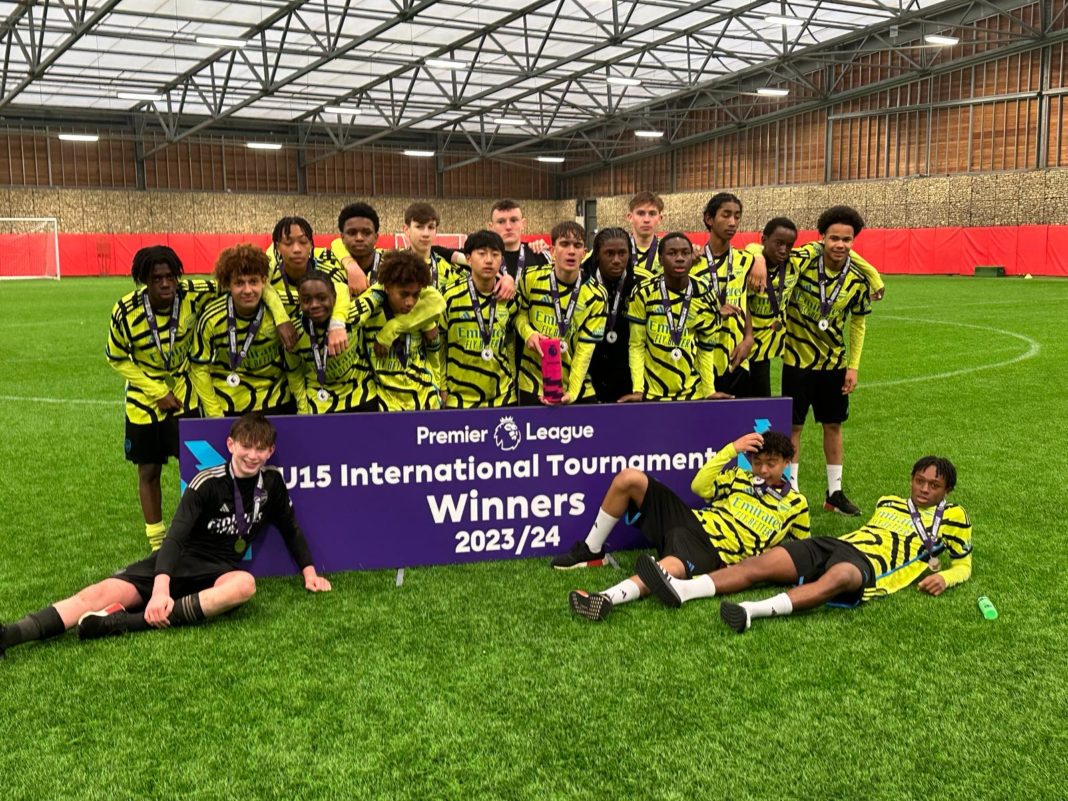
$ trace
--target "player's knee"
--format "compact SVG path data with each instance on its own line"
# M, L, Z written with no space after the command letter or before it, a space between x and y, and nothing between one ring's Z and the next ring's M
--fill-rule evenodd
M646 477L643 472L633 468L626 468L618 473L615 480L618 486L629 491L643 486L646 481Z
M138 467L138 475L141 482L146 483L158 483L161 477L162 471L162 465L148 464L140 464Z
M255 578L249 573L242 571L238 571L230 581L230 587L234 600L240 603L244 603L253 597L256 592L256 585Z

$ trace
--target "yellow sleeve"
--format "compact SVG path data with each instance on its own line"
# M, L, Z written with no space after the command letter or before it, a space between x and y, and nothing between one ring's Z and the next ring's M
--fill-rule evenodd
M697 350L697 364L701 385L701 392L703 397L707 398L715 392L715 378L714 351L706 350L699 347Z
M108 364L122 376L125 380L145 393L146 397L154 403L166 396L171 391L165 383L151 379L130 360L122 361L109 359Z
M362 293L352 301L349 321L354 328L360 328L366 323L368 319L378 312L386 301L387 295L381 284L375 283L370 286Z
M265 285L262 295L263 302L270 313L275 323L276 327L291 321L282 301L276 290L269 283Z
M784 533L798 540L805 539L809 537L811 533L811 528L809 508L806 500L802 497L803 503L799 512L789 523Z
M310 405L307 398L307 391L303 360L299 355L288 352L284 352L287 383L296 401L297 414L306 415L311 413Z
M691 484L691 490L701 498L710 499L715 495L715 479L729 462L738 455L733 443L727 444L708 461L695 476Z
M391 347L396 338L403 334L425 330L427 323L437 324L438 319L444 314L446 306L444 298L435 287L427 287L420 294L418 301L408 314L396 316L386 322L376 337L376 341L386 347Z
M848 344L849 350L847 365L849 369L859 369L866 328L866 315L855 315L850 315Z
M203 412L206 417L223 417L223 408L216 395L210 373L210 365L190 362L190 379L200 401Z
M628 361L631 377L633 393L644 393L645 389L644 379L645 375L644 353L645 349L645 325L632 322L629 325L629 336Z
M576 337L576 342L570 364L569 371L567 392L571 395L572 400L577 399L581 393L588 369L592 359L596 344Z
M522 347L525 347L530 337L535 331L529 320L527 309L521 306L515 321L517 331L522 340Z
M334 282L334 286L336 293L336 299L333 311L331 315L330 327L345 326L349 317L349 313L351 308L351 294L347 283Z
M869 285L869 289L872 294L883 289L885 285L881 276L874 266L858 253L853 252L849 255L851 263L856 266L864 276Z
M965 556L958 558L952 560L952 564L950 568L941 572L940 574L945 582L947 588L958 585L966 581L971 577L972 571L972 553L970 550Z
M344 243L341 237L337 237L331 242L329 250L338 261L343 263L345 259L351 259L353 258Z

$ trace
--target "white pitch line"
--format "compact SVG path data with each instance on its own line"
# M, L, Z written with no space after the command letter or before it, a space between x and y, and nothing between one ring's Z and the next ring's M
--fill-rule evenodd
M858 384L857 390L874 387L886 387L932 380L937 380L965 375L981 371L1006 367L1036 357L1040 352L1041 347L1039 342L1025 335L1002 329L981 325L940 320L929 320L891 315L880 315L879 319L897 320L932 325L949 325L996 333L1017 339L1028 345L1027 350L1008 360L938 373L885 381L863 382Z
M30 402L37 403L67 404L86 405L103 405L112 406L121 404L123 402L118 400L80 399L56 398L49 397L28 396L0 395L0 401Z

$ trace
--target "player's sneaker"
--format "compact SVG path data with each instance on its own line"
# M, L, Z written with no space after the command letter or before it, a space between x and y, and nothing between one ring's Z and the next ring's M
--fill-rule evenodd
M838 490L825 496L824 509L847 516L860 516L861 510L845 496L843 490Z
M118 635L126 633L129 615L122 604L114 603L102 609L88 612L80 617L78 623L78 635L80 640L87 640Z
M572 569L584 567L595 567L604 566L605 554L603 550L599 552L592 552L586 542L582 540L574 544L568 553L555 555L551 561L551 566L556 569Z
M607 596L598 593L588 594L578 591L572 591L569 595L569 603L572 613L584 617L592 621L604 621L613 609L613 604Z
M654 558L647 554L640 554L636 562L636 573L642 581L657 598L667 606L673 608L680 608L683 602L673 584L673 579L660 565Z
M751 620L749 611L746 608L739 604L727 601L722 601L720 607L720 613L721 619L737 633L741 634L746 632L751 627Z

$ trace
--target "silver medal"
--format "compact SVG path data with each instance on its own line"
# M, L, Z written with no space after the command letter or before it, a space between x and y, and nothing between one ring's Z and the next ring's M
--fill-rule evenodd
M226 383L231 387L238 387L240 383L240 379L237 373L230 373L226 379Z
M672 360L677 362L677 361L681 360L683 355L682 351L678 348L674 348L670 354Z
M609 331L606 335L606 341L610 344L615 343L618 339L618 333L615 331Z
M329 400L330 396L329 392L324 388L320 388L317 393L317 399L322 402L325 402Z
M481 351L481 358L486 361L491 361L493 358L493 352L491 348L487 347Z
M929 560L928 565L929 569L933 572L939 572L941 565L940 561L938 557L933 557Z
M830 326L829 320L825 318L821 318L818 323L819 330L824 331L828 330Z
M568 351L568 347L566 341L561 340L560 343L560 349L561 353L565 353Z

